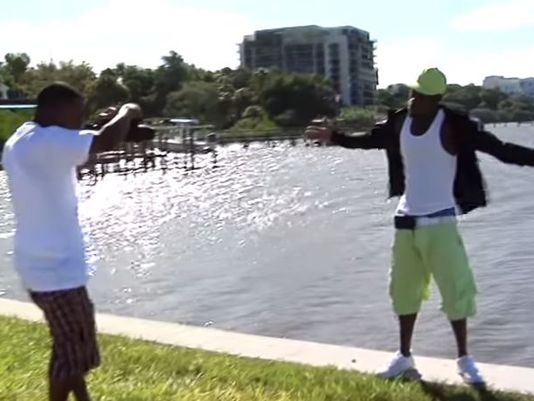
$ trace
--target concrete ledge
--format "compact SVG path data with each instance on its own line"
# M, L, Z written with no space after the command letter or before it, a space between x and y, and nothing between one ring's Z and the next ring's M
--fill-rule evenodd
M315 366L333 366L339 368L371 373L381 367L391 357L391 353L358 348L348 347L236 333L209 328L203 328L170 323L102 314L97 314L99 332L107 334L118 335L170 345L225 353L239 356L297 363ZM534 369L527 368L486 364L479 365L490 387L501 390L506 390L534 394ZM460 384L462 383L457 374L454 361L427 357L417 357L418 368L426 381ZM16 317L32 321L42 321L42 313L32 304L4 299L0 301L0 315Z

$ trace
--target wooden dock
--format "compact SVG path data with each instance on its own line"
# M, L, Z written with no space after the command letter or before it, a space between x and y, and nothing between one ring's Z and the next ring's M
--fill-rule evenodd
M195 160L197 155L213 154L212 160L216 164L216 143L197 140L190 132L185 135L178 136L172 127L162 129L156 127L156 136L154 140L137 143L123 143L117 150L105 152L90 156L86 163L78 168L78 179L82 180L87 177L94 181L111 173L115 173L123 175L157 169L162 170L178 167L186 169L196 169ZM187 155L180 161L173 160L172 156L181 154Z
M235 134L230 133L196 132L189 128L170 126L155 126L156 136L154 140L137 143L124 143L116 150L91 156L87 162L78 169L78 178L82 179L88 176L94 180L111 173L126 174L157 169L166 170L172 168L194 169L197 167L196 158L202 155L211 155L211 161L214 167L217 163L217 147L233 143L240 143L245 147L254 142L263 142L273 146L281 142L289 141L292 145L296 145L298 140L303 140L303 130L284 132L267 132L248 135L242 132ZM177 163L175 155L185 155Z

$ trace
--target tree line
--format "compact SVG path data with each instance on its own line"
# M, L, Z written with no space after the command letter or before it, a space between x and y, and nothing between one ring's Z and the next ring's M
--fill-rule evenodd
M234 127L249 129L294 126L302 126L318 115L335 116L338 111L334 93L329 82L321 76L291 74L264 69L255 71L227 68L217 71L207 71L186 63L178 53L172 51L167 55L163 56L159 67L153 69L120 63L97 74L88 63L58 62L40 63L32 67L30 57L24 53L6 55L4 62L0 64L0 81L10 87L9 98L34 98L47 83L54 81L64 81L83 92L87 97L89 114L111 104L132 101L140 104L148 117L190 117L223 129Z
M311 119L321 116L336 117L363 128L372 125L378 116L384 114L387 109L404 107L410 90L400 83L378 91L376 105L368 108L344 107L336 101L336 96L328 79L320 76L295 74L268 69L251 70L226 68L216 71L207 71L185 62L177 52L172 51L161 58L161 64L153 69L120 63L97 74L89 64L69 61L56 63L51 61L32 66L30 57L25 53L8 53L0 64L0 81L10 87L9 98L34 98L47 83L60 80L69 83L84 93L88 100L88 112L92 113L111 104L132 101L140 104L148 117L185 117L194 118L220 129L267 129L279 127L301 127L309 123ZM449 89L443 101L448 106L468 112L486 122L534 121L534 101L525 95L508 95L496 89L487 89L474 85L449 85Z
M534 121L534 100L530 97L524 94L508 94L498 89L488 89L473 84L465 86L453 84L448 86L447 92L443 99L444 104L454 109L469 113L473 116L478 117L481 121L489 123L500 122L519 122ZM391 108L402 107L406 102L409 92L409 88L404 85L398 84L378 91L378 104Z

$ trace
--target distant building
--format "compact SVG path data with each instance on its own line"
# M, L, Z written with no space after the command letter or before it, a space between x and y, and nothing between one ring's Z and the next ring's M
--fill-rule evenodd
M500 89L501 91L510 95L517 95L524 94L534 98L534 78L530 78L522 79L513 77L509 78L501 76L489 76L484 79L483 83L483 87L487 89Z
M265 68L276 68L289 72L315 74L325 76L331 80L334 89L346 105L369 105L375 102L378 79L378 73L374 63L375 42L371 40L368 32L349 26L326 28L313 25L312 26L292 27L257 31L252 35L246 36L240 47L241 65L250 69Z
M10 88L6 85L0 82L0 99L8 99L8 92Z
M527 78L521 80L521 87L524 93L533 99L534 99L534 78Z

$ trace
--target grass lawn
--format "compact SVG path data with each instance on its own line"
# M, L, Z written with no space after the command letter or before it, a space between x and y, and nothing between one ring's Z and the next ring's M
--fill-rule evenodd
M332 369L314 368L290 364L246 359L200 351L158 345L150 343L102 335L101 342L104 365L90 376L89 381L95 401L161 401L165 400L196 401L290 401L359 401L384 400L407 401L437 400L466 401L478 400L499 401L534 401L534 396L494 393L480 393L467 388L383 381L370 376ZM46 399L46 373L49 341L46 329L43 325L29 323L14 319L0 317L0 400L35 401Z
M33 115L33 110L0 110L0 142L5 141L22 123L31 119Z

